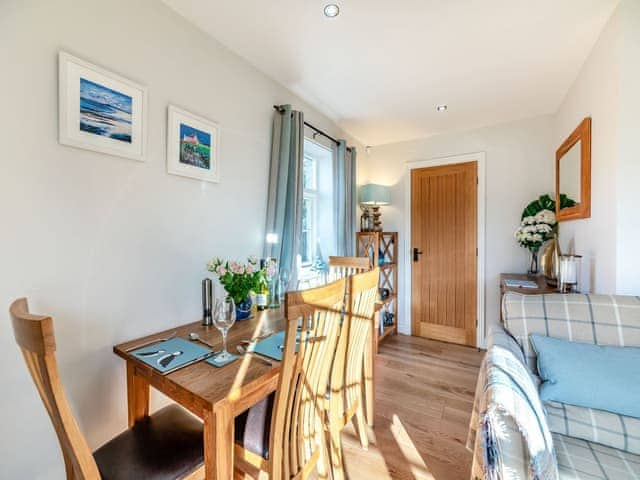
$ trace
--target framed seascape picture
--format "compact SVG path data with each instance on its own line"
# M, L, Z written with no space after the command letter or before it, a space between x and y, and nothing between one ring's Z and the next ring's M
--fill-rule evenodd
M59 143L113 155L144 161L146 136L147 89L143 86L64 52L59 52Z
M219 139L220 135L218 124L174 106L170 105L168 109L167 144L167 173L218 183L219 179Z

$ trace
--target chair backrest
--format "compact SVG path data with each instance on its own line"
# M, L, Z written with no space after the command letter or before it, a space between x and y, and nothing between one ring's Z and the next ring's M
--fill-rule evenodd
M337 355L332 369L331 380L331 408L343 408L347 412L353 415L353 408L361 396L363 363L367 342L371 342L371 336L374 326L375 305L378 294L379 267L369 271L351 276L347 279L345 303L345 320L342 325Z
M305 478L310 474L324 450L324 402L333 359L336 352L344 304L345 280L341 279L321 287L286 294L286 329L284 351L271 426L270 448L271 478ZM298 337L299 341L296 355L296 341Z
M364 272L370 270L371 266L370 258L366 257L334 256L329 256L329 278L333 280L355 274Z
M62 450L68 479L79 480L99 480L100 475L91 451L74 418L59 377L55 355L56 349L52 318L48 316L34 315L29 313L27 298L22 298L13 302L10 307L10 312L15 338L21 350L29 371L52 422Z

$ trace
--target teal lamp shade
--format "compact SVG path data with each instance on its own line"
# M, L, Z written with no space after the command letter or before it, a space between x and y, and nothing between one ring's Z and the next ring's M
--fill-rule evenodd
M390 205L390 192L389 187L375 184L367 184L360 187L359 191L360 201L361 205L375 206Z

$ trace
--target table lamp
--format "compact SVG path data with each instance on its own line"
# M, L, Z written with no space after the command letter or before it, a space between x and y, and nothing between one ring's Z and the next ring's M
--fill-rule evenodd
M390 192L389 187L375 184L367 184L360 187L359 193L360 197L360 204L363 208L363 212L361 220L361 231L382 231L380 206L386 205L390 205Z

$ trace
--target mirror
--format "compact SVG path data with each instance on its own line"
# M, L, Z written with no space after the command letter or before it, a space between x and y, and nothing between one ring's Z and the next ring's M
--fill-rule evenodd
M559 175L560 181L560 193L566 194L571 199L580 205L580 190L581 168L580 168L581 141L578 141L562 158Z
M560 147L556 153L556 215L558 221L585 218L590 218L590 200L591 178L590 172L591 158L591 118L585 118L581 123Z

